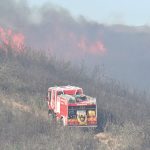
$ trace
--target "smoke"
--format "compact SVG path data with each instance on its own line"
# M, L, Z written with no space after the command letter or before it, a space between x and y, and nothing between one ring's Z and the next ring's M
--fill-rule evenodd
M27 25L28 21L28 16L30 16L30 10L28 6L27 5L26 1L7 0L1 0L0 7L0 24L6 27L10 27L16 29L22 29Z
M123 25L110 25L102 24L91 21L87 21L84 17L81 16L77 18L72 17L70 13L66 10L60 7L48 3L42 6L38 7L30 7L26 1L27 0L1 0L0 5L0 44L2 43L16 48L19 52L18 48L25 44L33 49L42 50L46 52L55 53L59 57L69 60L73 60L75 63L79 63L84 60L90 69L96 64L104 64L106 69L112 77L122 80L126 82L131 83L145 87L150 87L150 79L149 81L150 72L148 68L148 64L150 64L150 41L149 43L150 35L150 28L145 26L141 27L134 27Z
M18 32L20 32L24 35L25 39L25 44L35 49L40 49L53 52L61 56L63 55L71 58L72 54L77 55L91 54L95 55L104 55L106 51L106 47L104 46L102 38L102 34L98 28L96 28L97 24L96 23L88 22L82 17L77 19L73 18L68 11L60 7L54 6L52 4L48 3L42 6L38 7L29 7L29 6L26 0L23 1L19 0L1 0L0 7L0 25L4 28L11 28Z

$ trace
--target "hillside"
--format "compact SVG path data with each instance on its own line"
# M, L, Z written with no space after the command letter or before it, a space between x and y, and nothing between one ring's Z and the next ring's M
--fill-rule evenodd
M150 41L149 43L150 35L150 27L145 25L141 26L131 26L120 24L108 25L102 22L94 21L89 18L82 16L74 16L66 9L59 6L56 6L50 2L36 7L36 6L31 7L27 0L1 0L0 7L0 46L2 40L6 45L10 42L12 46L19 46L11 43L11 40L31 47L35 49L41 49L41 51L45 51L48 53L55 53L57 57L62 58L73 61L77 63L84 59L90 68L97 64L104 64L107 72L109 72L110 76L116 79L126 83L134 85L136 87L148 89L150 90L150 82L149 78L150 74L149 68L150 60Z
M27 49L20 53L8 47L4 47L7 48L7 54L3 47L0 50L0 133L0 149L13 150L24 149L22 150L52 149L56 150L61 149L66 149L79 150L83 149L90 150L104 149L105 150L110 149L123 150L134 149L138 150L148 149L150 146L150 109L149 111L150 106L149 95L145 92L139 91L133 88L133 89L127 87L115 80L103 77L103 70L99 67L95 67L91 74L87 74L83 64L79 67L73 66L69 61L59 60L53 56L47 58L44 54ZM47 119L46 112L47 111L46 104L44 100L49 86L58 85L69 85L67 84L81 86L89 96L96 96L98 101L98 116L99 126L96 132L99 132L103 131L104 136L97 134L96 139L94 137L96 133L91 131L87 132L79 129L71 129L65 128L60 125Z

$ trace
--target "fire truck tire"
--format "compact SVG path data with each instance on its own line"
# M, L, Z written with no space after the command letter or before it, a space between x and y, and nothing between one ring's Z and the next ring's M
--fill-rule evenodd
M56 118L56 115L53 110L48 110L48 116L50 119L51 120L52 120Z
M49 108L48 113L48 117L52 116L51 115L51 110Z

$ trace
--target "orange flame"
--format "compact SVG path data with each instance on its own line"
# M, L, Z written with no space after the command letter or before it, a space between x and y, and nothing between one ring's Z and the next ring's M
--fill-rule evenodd
M12 47L16 48L15 47L18 49L16 50L20 50L18 51L22 50L23 47L22 47L24 44L24 36L20 33L16 34L15 33L12 37Z
M74 33L71 33L69 34L70 40L74 41L71 43L75 43L77 47L78 48L84 52L88 52L94 54L98 54L102 55L106 53L106 49L104 45L101 40L97 40L93 41L93 42L88 39L84 36L82 36L78 38L77 37Z
M81 49L85 51L87 51L94 54L105 54L106 50L106 49L101 41L96 41L92 43L93 42L88 42L85 38L81 38L81 39L78 44L78 47Z
M16 50L16 52L22 52L23 50L24 43L24 39L25 39L23 34L21 33L16 33L14 32L10 29L3 29L0 25L0 47L6 46L10 46L11 48Z
M89 51L95 54L104 54L106 51L106 49L101 41L96 41L96 42L92 44L89 48Z

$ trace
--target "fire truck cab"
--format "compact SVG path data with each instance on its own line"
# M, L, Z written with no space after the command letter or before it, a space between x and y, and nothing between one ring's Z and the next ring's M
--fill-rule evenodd
M50 87L48 90L47 103L48 101L48 113L58 120L62 120L64 126L69 126L88 127L97 127L97 111L96 98L93 98L84 94L83 91L83 89L79 87L73 86L67 85L69 86L60 86Z

